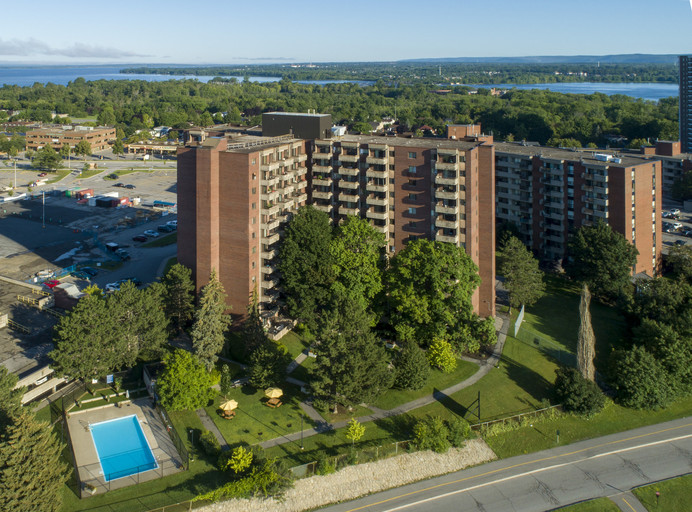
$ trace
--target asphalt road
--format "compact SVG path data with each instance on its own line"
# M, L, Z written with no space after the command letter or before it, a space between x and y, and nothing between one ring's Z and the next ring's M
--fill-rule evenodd
M573 503L598 497L613 497L638 486L692 472L692 417L682 419L598 438L532 454L510 458L395 489L324 509L334 512L363 510L371 512L424 511L536 512L553 510Z

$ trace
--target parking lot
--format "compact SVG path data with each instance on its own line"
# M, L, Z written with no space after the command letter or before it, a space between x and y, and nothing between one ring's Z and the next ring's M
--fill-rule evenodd
M680 214L678 219L662 219L664 228L662 236L662 250L663 254L667 254L670 248L676 245L692 245L692 237L683 234L688 231L692 231L692 212L686 212L681 209ZM668 232L665 231L665 227L666 223L672 224L675 223L679 223L681 227L679 229Z

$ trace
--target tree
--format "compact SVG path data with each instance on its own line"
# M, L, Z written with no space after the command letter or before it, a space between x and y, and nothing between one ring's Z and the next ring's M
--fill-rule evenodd
M183 329L192 318L194 310L194 293L195 287L191 277L191 270L180 263L176 263L170 267L168 271L161 280L165 290L163 296L165 313L177 331Z
M595 381L595 370L593 361L595 356L595 338L591 321L590 309L589 311L591 296L588 287L585 283L583 287L579 309L580 313L580 325L578 334L577 355L577 366L583 378L591 381Z
M41 169L56 170L62 166L62 160L60 154L55 151L50 145L47 145L37 151L36 152L32 162L34 167Z
M18 379L15 375L9 372L4 366L0 365L0 436L4 432L5 428L12 423L12 419L18 416L21 410L21 399L24 392L24 388L15 389Z
M365 433L366 427L359 422L355 418L351 418L351 420L349 421L345 436L349 440L351 440L353 445L362 438Z
M132 367L140 357L146 360L158 359L167 340L168 321L164 312L162 295L164 290L160 283L155 283L140 291L131 281L127 281L114 293L107 298L109 313L114 319L118 327L114 341L120 346L121 364L126 367Z
M49 426L36 420L28 413L20 414L0 438L0 509L21 512L32 512L38 510L50 512L61 510L63 485L67 478L67 467L61 456L62 448Z
M116 119L113 107L110 105L105 105L99 113L97 118L100 125L107 126L112 126L116 124Z
M286 367L288 363L286 354L281 352L276 343L269 341L253 351L250 357L249 374L249 384L258 389L263 389L280 383L284 380L286 373Z
M437 368L446 373L451 373L457 368L457 361L452 347L448 341L440 337L435 337L430 345L428 349L427 356L430 365Z
M221 468L222 471L230 469L234 474L238 475L246 471L251 466L253 459L253 452L247 450L242 446L238 446L233 451L230 457L225 460L223 465Z
M348 216L345 221L338 227L330 245L330 252L334 267L335 280L334 285L340 293L344 293L356 300L362 301L367 309L370 305L372 300L383 288L382 280L383 250L386 242L383 234L374 229L367 220L352 216Z
M647 279L637 280L637 292L634 296L630 308L630 313L637 319L647 318L655 321L673 326L679 333L687 333L692 332L692 286L681 278L675 280L664 278Z
M69 143L64 143L61 147L59 151L60 156L63 158L68 158L71 152L71 148Z
M233 387L233 375L230 368L227 364L223 364L221 369L220 376L220 380L219 384L221 393L226 397L230 392Z
M361 134L369 134L373 131L372 126L367 122L361 121L353 124L352 129L355 132Z
M84 160L86 160L86 157L92 154L92 148L90 143L86 140L80 140L75 147L75 154L84 157Z
M674 245L668 249L667 263L671 276L676 279L681 278L689 284L692 284L692 246L685 245L681 246ZM692 176L692 172L688 174Z
M605 397L596 383L583 377L579 371L573 368L563 366L556 369L555 390L556 399L563 405L564 410L584 415L592 415L601 411L605 404Z
M111 147L112 151L113 154L117 156L123 155L125 151L123 142L119 139L116 139L113 143Z
M205 110L200 117L199 125L203 127L213 126L214 125L214 121L210 113L206 111Z
M284 290L287 296L286 302L290 315L306 324L311 331L315 331L318 316L331 297L331 288L334 281L334 273L330 250L332 231L329 218L326 213L320 211L311 206L307 206L298 210L292 220L288 223L280 250L279 269L282 275Z
M195 318L191 336L194 349L197 356L211 373L219 354L223 348L225 339L225 333L230 323L225 311L227 307L225 301L226 295L222 286L217 277L216 271L212 270L208 284L203 287L200 293L199 305L195 313Z
M454 340L462 334L463 326L468 325L474 318L471 298L474 290L480 283L477 267L463 249L451 244L420 239L411 242L391 260L391 265L386 275L392 320L395 329L402 324L408 325L415 330L415 339L422 344L429 344L434 337L448 336L450 340Z
M156 382L156 391L162 404L171 411L194 410L207 405L213 398L215 393L212 388L213 380L212 375L198 359L186 350L178 349L173 353L165 355L163 361L165 367Z
M255 350L268 344L270 341L267 335L261 315L258 296L256 288L253 291L251 302L248 306L248 313L243 324L243 330L245 345L245 354L252 354Z
M414 341L406 341L395 362L396 374L395 387L402 389L413 390L418 390L423 388L427 382L430 374L430 365L423 350Z
M53 368L61 374L84 380L95 378L109 373L113 370L122 366L122 355L118 346L112 342L113 334L119 331L119 327L115 319L110 313L107 301L94 295L86 295L77 304L69 314L61 318L56 326L53 339L56 348L49 354L54 361Z
M393 375L389 368L389 362L383 345L374 334L370 326L372 319L359 302L351 300L344 296L336 295L333 299L330 311L322 316L318 325L317 337L320 341L317 347L317 359L310 371L312 389L316 397L333 405L335 410L338 404L348 407L364 402L371 402L390 387L393 381Z
M617 392L617 398L622 405L638 409L656 409L664 407L669 403L672 394L668 376L662 364L650 353L644 347L634 346L628 350L616 350L611 355L609 365L609 374L612 385Z
M539 268L539 262L517 237L510 237L503 247L501 253L500 273L505 277L504 287L508 290L510 307L518 308L522 305L531 306L544 295L545 289L542 272Z
M429 415L424 418L417 421L413 428L414 442L419 450L432 450L437 453L443 453L448 451L450 444L448 439L449 435L449 431L442 417Z
M609 225L600 221L592 226L583 226L573 235L568 243L569 259L566 268L567 273L575 280L586 283L591 291L602 298L615 299L618 295L629 283L632 269L636 263L638 253L637 249L620 234L613 231Z

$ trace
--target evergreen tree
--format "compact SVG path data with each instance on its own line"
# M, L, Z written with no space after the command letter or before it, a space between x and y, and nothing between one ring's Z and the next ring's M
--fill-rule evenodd
M595 381L595 370L593 361L595 356L595 338L591 321L590 309L589 311L591 296L588 287L585 283L583 287L579 309L580 313L580 325L578 334L577 355L577 364L579 371L584 379L591 381Z
M194 293L195 287L191 277L191 270L180 263L175 263L163 277L160 282L165 286L164 303L166 315L171 321L173 327L178 331L182 329L192 318L194 310Z
M395 362L396 374L395 387L402 389L413 390L418 390L423 388L427 382L431 371L429 363L424 351L420 348L418 344L412 341L406 341L403 347Z
M223 349L225 338L225 333L230 323L229 318L225 313L227 307L225 301L226 295L222 286L217 277L216 271L212 270L208 284L201 290L198 308L195 313L195 319L191 335L195 353L199 359L206 367L208 371L212 370L219 354Z
M269 341L264 344L253 351L250 357L249 374L249 383L257 389L261 389L280 384L285 378L288 361L285 353L282 353L276 343Z
M0 365L0 436L3 433L5 428L12 423L12 419L20 414L21 406L21 399L24 392L24 388L14 389L19 379L2 365Z
M56 512L61 509L63 486L67 476L67 468L61 458L62 448L48 425L38 421L27 413L20 414L0 437L0 510L19 512L32 512L37 511Z
M389 368L389 363L384 347L372 331L370 326L372 321L360 302L351 300L345 296L335 295L329 312L323 315L318 326L317 337L320 341L317 350L317 359L311 370L311 384L316 397L333 405L353 406L363 402L371 402L390 387L393 381L393 373Z
M531 306L544 295L545 289L542 272L539 268L539 262L517 237L510 237L502 248L501 255L500 273L505 279L504 286L508 289L510 306L518 308L522 305Z
M248 307L248 313L243 325L243 331L245 343L245 354L251 354L260 347L264 346L270 342L265 329L260 310L258 296L256 287L252 295L252 299Z
M178 349L173 353L167 354L163 360L165 368L158 378L156 384L156 390L162 404L171 411L190 410L195 410L201 407L205 407L215 394L212 388L213 380L212 375L198 359L186 350Z

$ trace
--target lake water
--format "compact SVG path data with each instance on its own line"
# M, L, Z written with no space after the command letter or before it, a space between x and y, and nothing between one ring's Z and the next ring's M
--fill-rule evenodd
M195 79L206 83L215 76L134 74L120 74L121 66L25 67L15 66L0 66L0 84L30 86L35 83L65 85L79 77L84 77L87 81L100 80L141 80L156 82L177 79ZM655 101L665 97L678 96L678 85L667 83L613 83L575 82L573 83L481 85L477 87L492 87L506 89L515 87L519 89L546 89L563 93L588 94L599 92L610 95L619 94ZM373 83L369 81L343 80L305 80L298 83L323 85L330 83L357 83L363 85L369 85ZM255 82L278 82L280 77L258 77L250 76L249 80ZM244 77L233 77L242 81Z

